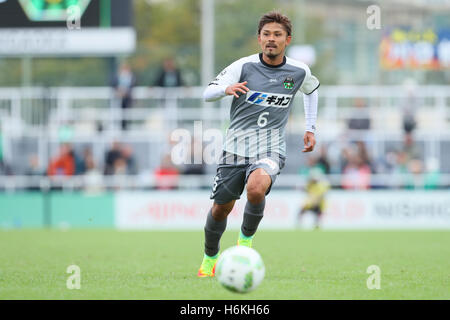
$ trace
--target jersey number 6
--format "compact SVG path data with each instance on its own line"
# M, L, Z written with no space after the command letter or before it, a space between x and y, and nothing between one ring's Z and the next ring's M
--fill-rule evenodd
M269 115L269 112L262 112L259 116L257 122L258 126L261 128L266 126L268 121L268 120L265 116Z

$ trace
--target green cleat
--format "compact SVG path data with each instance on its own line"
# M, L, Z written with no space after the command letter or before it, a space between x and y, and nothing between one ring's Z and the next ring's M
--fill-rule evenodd
M239 246L245 246L251 248L252 246L252 244L253 236L248 237L243 234L241 230L240 232L237 244Z
M201 265L197 275L199 277L214 277L215 273L215 269L219 254L214 255L216 256L211 257L204 254L204 257Z

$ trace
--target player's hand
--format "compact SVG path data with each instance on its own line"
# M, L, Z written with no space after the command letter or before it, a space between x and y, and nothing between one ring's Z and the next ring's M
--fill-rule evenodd
M302 152L310 152L314 149L316 142L315 138L314 133L307 131L304 136L304 150L303 148Z
M246 87L247 81L244 81L244 82L231 85L226 88L225 93L228 95L233 95L237 98L239 98L238 92L245 94L246 93L250 90Z

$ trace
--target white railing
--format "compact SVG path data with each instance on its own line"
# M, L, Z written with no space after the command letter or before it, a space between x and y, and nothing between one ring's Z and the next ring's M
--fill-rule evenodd
M99 175L94 177L90 175L84 175L67 177L25 176L0 176L0 190L12 192L19 190L30 189L45 191L56 189L66 191L84 190L89 191L100 191L126 189L142 189L157 188L161 186L160 180L151 175L123 175L107 176ZM421 189L428 188L432 189L441 188L450 188L450 174L440 174L438 182L432 185L426 183L427 179L427 174L371 174L369 187L374 188ZM188 189L211 188L213 183L213 175L206 174L204 175L180 175L175 177L167 176L167 182L179 189ZM305 187L307 180L307 176L280 173L273 188L279 188L300 189ZM342 188L345 175L339 174L331 174L322 176L335 188ZM356 187L354 189L365 189Z
M154 123L156 118L162 122L164 127L180 127L183 122L197 120L210 121L216 125L224 125L228 118L230 98L223 99L217 103L204 103L202 99L203 87L167 88L136 87L133 92L134 101L133 108L126 110L121 109L112 89L108 87L62 87L58 88L0 88L0 116L8 131L17 135L27 132L37 132L44 127L56 128L69 122L99 123L108 133L117 134L122 119L148 123L136 127L138 132L154 126L160 128L162 124ZM422 86L412 91L404 86L323 86L319 88L320 106L318 125L332 135L341 131L346 119L367 113L372 119L372 132L401 132L401 122L402 110L410 93L413 92L417 116L420 121L418 130L427 131L443 131L448 129L450 96L449 86ZM298 94L296 100L296 108L293 109L292 118L300 121L303 114L301 98ZM364 99L367 103L367 109L358 109L353 105L354 99ZM289 130L294 130L302 126L290 126Z
M73 143L91 143L95 146L94 155L97 163L104 161L104 155L111 142L116 139L129 143L134 142L151 143L156 146L148 157L154 162L158 162L164 149L168 148L168 137L173 128L185 128L192 131L194 121L202 121L204 128L226 128L229 120L229 110L231 98L227 97L215 103L204 103L202 97L203 87L165 88L136 87L133 92L134 101L132 109L122 110L111 87L61 87L59 88L0 88L0 119L4 160L8 163L14 163L19 160L13 151L12 140L24 138L35 138L38 142L37 151L41 164L46 164L55 153L60 142L60 129L69 123L73 129L73 134L70 138ZM338 143L351 139L361 139L374 144L369 151L375 157L382 155L385 150L381 147L384 143L403 140L402 119L403 108L410 94L414 95L415 109L418 126L415 132L416 139L425 142L424 150L425 156L439 159L442 151L440 141L450 141L450 86L422 86L412 91L411 88L400 86L320 86L319 91L319 114L317 122L318 131L317 135L319 142ZM303 102L300 93L296 98L287 129L287 134L301 134L304 130ZM371 119L371 130L353 132L346 130L346 122L350 118L367 116ZM1 177L0 185L28 186L30 177ZM102 182L105 186L119 185L123 182L129 186L136 182L136 178L103 177ZM66 185L82 185L83 178L74 177L62 183ZM363 110L354 106L355 99L363 99L367 105ZM387 186L389 178L379 175L372 178ZM121 131L121 123L124 119L130 121L129 131ZM298 175L286 180L287 185L294 185ZM193 185L198 183L190 178L181 180ZM152 182L148 178L142 187L152 187ZM151 172L152 168L146 166L145 172ZM210 184L208 177L203 187ZM40 186L44 179L33 186Z

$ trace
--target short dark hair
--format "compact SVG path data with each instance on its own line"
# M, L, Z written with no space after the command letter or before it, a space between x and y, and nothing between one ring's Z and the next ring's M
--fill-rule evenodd
M289 18L286 16L276 11L271 11L271 12L264 14L261 18L259 22L258 31L258 36L265 24L272 23L277 23L281 24L287 33L288 36L291 36L292 30L292 24Z

